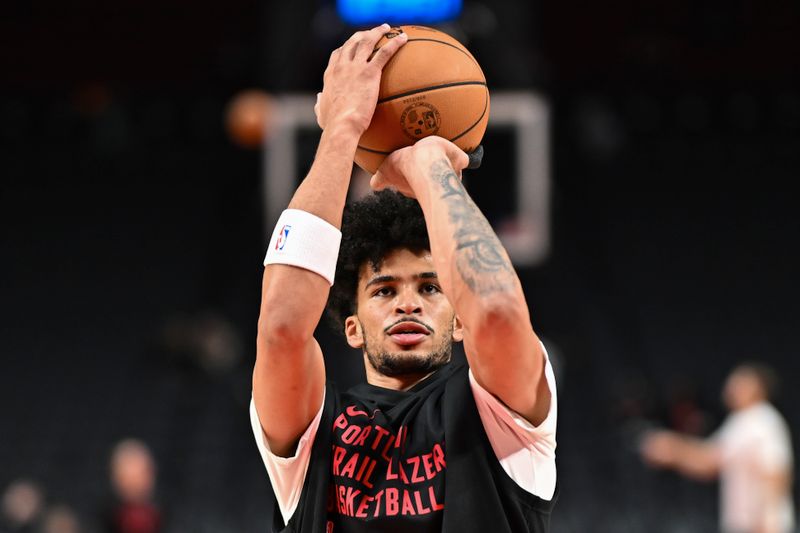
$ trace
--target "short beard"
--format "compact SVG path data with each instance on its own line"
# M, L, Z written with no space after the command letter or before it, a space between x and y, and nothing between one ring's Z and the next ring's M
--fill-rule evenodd
M385 376L394 377L409 375L424 375L432 373L449 363L451 359L452 349L452 327L450 331L443 339L440 345L434 350L426 354L419 354L408 352L391 353L387 352L373 352L368 345L365 337L364 350L371 366L379 373Z

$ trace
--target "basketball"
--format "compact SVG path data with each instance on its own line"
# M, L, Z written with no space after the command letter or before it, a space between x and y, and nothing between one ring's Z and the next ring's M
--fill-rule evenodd
M356 164L373 175L387 155L397 149L414 144L418 140L431 135L437 135L450 140L466 152L471 152L479 145L487 127L489 115L489 93L482 69L470 52L458 41L446 33L429 27L408 25L393 28L376 44L376 49L404 31L408 36L408 42L400 48L383 69L377 106L370 125L360 139L355 158Z
M272 125L272 114L275 105L271 96L262 90L258 89L246 89L235 95L226 106L225 117L225 127L230 138L233 142L241 147L249 149L256 149L261 147Z

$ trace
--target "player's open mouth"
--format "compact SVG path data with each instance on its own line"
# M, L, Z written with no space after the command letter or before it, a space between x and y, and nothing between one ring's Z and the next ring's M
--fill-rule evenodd
M388 328L387 333L397 345L408 346L415 345L421 343L432 332L429 327L415 321L402 321Z

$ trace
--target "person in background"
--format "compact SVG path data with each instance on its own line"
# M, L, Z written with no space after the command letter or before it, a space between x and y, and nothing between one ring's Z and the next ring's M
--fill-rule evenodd
M44 494L39 485L30 479L21 478L11 482L3 493L0 508L0 533L27 533L36 531L40 520L44 504Z
M115 499L108 509L105 519L105 530L109 533L159 533L162 529L163 518L161 510L155 502L156 473L156 464L149 447L144 443L135 439L124 439L117 443L112 452L110 466L111 483L115 494Z
M80 522L74 510L66 505L61 504L48 507L44 514L42 522L41 533L81 533L81 529Z
M704 480L720 478L720 529L725 533L791 533L795 527L794 509L791 497L792 489L793 452L789 428L781 414L770 402L776 386L776 378L773 370L760 363L743 363L734 368L727 378L723 392L723 399L730 413L720 428L706 440L671 431L659 430L647 432L641 441L641 453L645 462L654 467L672 469L692 478Z

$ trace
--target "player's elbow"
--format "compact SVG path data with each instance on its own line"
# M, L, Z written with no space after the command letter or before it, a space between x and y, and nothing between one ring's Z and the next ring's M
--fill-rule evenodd
M477 344L476 348L480 356L471 361L472 369L492 378L488 381L497 379L506 384L522 382L530 383L531 372L540 373L542 361L539 345L530 323L530 319L526 306L510 298L494 298L481 307L477 319L473 322L464 325L470 330L470 335ZM519 371L511 374L506 371L511 364Z
M260 316L258 324L257 342L259 349L259 353L272 354L293 354L303 347L313 333L307 331L296 321L276 313Z
M499 294L482 301L479 314L474 328L481 339L507 339L521 328L530 329L530 318L524 302L520 302L514 295Z
M262 297L258 322L258 329L259 345L288 347L304 345L313 335L318 321L319 316L314 305L308 304L308 295L302 290L288 293L273 282L265 285Z

